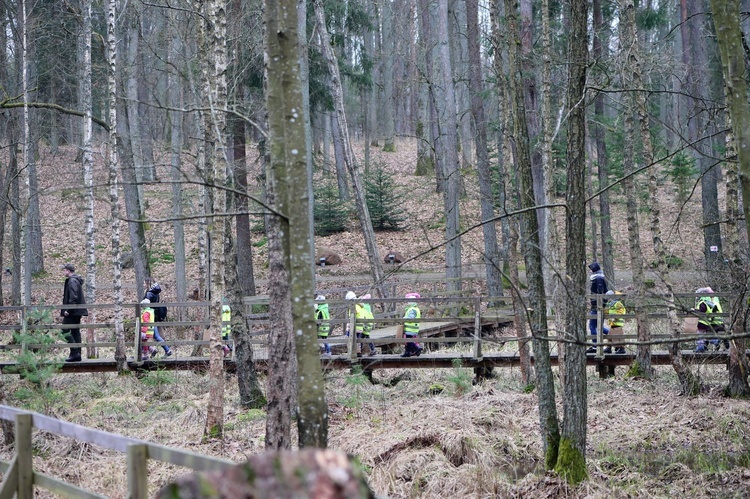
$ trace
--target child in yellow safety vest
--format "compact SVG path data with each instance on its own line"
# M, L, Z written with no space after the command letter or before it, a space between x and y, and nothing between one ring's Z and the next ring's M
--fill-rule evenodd
M231 309L228 304L224 303L222 306L222 339L225 343L223 346L224 357L228 356L232 351L231 347L228 343L230 338L231 332Z
M421 312L416 302L407 302L404 317L404 336L407 338L418 338L420 323L412 319L421 319ZM420 356L423 350L416 341L406 343L405 350L401 357ZM407 293L404 298L411 299L417 299L421 297L418 293Z
M355 333L357 338L365 338L369 340L371 327L372 323L373 315L364 304L357 302L354 307L355 319ZM374 356L377 352L373 342L368 342L369 350L370 348L369 356ZM353 291L349 291L345 296L345 300L354 300L357 298L355 293ZM347 328L346 332L347 336L350 334L349 327L349 323L347 323ZM360 349L358 346L358 354ZM371 321L366 323L365 321Z
M315 318L317 322L317 328L318 338L324 341L322 351L322 355L330 356L331 352L330 345L326 341L329 335L330 329L330 313L328 304L324 302L327 298L323 295L319 295L315 298L318 303L315 304Z
M614 298L608 296L608 307L606 312L608 316L609 334L609 341L616 341L612 336L615 336L624 334L623 326L624 324L624 319L618 316L626 314L626 309L621 298L616 295L622 294L619 292L615 292L610 290L605 294L610 295L615 295ZM620 354L626 353L624 346L621 345L616 347L615 353ZM604 353L611 353L611 346L609 346L604 349Z
M141 301L142 306L140 320L141 326L140 331L142 343L153 341L154 337L154 324L155 320L154 309L150 307L150 299L145 299ZM142 358L147 358L155 356L157 351L156 347L143 345L142 348Z

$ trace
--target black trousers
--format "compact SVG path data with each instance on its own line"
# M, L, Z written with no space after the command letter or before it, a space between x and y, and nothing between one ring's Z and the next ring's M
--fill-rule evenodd
M80 328L64 329L64 337L68 343L81 343L81 337ZM81 316L73 316L69 315L63 317L62 324L81 324ZM81 347L76 347L74 348L70 348L70 357L81 357Z

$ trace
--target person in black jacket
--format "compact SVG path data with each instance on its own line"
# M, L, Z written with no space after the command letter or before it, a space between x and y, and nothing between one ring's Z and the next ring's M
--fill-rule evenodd
M605 295L609 289L603 272L598 262L594 262L588 266L591 271L590 280L590 295L596 295L600 294ZM589 321L589 331L593 338L593 342L596 343L597 329L598 324L597 317L597 300L592 297L590 313L593 317ZM593 353L596 351L595 347L590 347L586 353ZM609 334L609 328L603 326L603 334ZM606 347L603 353L611 353L611 347ZM606 305L606 300L604 300L603 305Z
M86 304L83 290L83 278L75 273L75 266L67 262L62 268L66 278L64 285L63 305ZM81 316L88 316L88 312L86 308L66 308L61 310L62 319L63 324L81 324ZM63 329L63 335L68 343L81 343L81 339L80 328ZM69 356L64 362L81 362L81 347L71 347Z
M146 279L146 287L148 290L143 298L149 300L151 304L159 303L160 299L161 288L159 284L155 283L149 287L150 279ZM164 350L166 356L168 357L172 355L172 351L166 343L160 333L160 328L156 324L154 327L154 337L155 341L159 342ZM151 307L154 309L155 321L157 323L165 321L167 313L167 307Z

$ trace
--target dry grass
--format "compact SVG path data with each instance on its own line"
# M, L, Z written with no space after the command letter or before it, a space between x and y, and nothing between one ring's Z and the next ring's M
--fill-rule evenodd
M353 454L367 471L372 488L379 494L394 497L743 497L750 491L750 471L747 467L750 413L747 402L722 398L719 392L725 380L724 368L705 366L700 371L709 388L704 395L694 398L677 397L678 385L671 368L659 368L656 382L623 379L624 368L619 368L619 377L602 381L589 369L588 462L591 480L574 489L537 467L541 459L536 396L522 393L518 370L496 370L496 377L471 388L461 397L455 386L455 370L413 370L393 388L385 382L407 372L376 371L377 385L352 383L352 376L340 370L327 376L330 417L329 447ZM48 414L76 423L197 452L237 460L264 450L264 413L244 411L239 407L235 379L227 384L225 440L202 442L207 392L204 375L182 372L153 374L144 378L108 374L60 375L53 380L54 395L48 403ZM125 456L36 431L34 439L35 468L112 497L125 497ZM149 467L151 492L185 470L153 462ZM26 384L17 378L5 377L4 392L17 395ZM9 403L21 406L35 406L10 394ZM430 395L430 387L438 383L446 388L440 395ZM2 448L4 459L11 455L12 449Z

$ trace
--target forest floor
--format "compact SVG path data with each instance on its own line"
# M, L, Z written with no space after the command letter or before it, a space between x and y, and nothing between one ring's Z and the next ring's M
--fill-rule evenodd
M369 482L378 495L399 498L476 497L564 497L575 498L648 497L747 497L750 493L750 405L721 395L728 376L723 366L696 366L706 389L698 397L682 397L672 368L657 367L654 381L624 378L625 368L618 368L616 377L603 380L589 367L587 460L590 480L571 488L553 474L540 470L542 456L536 395L525 393L518 369L496 369L494 378L472 386L469 368L376 371L372 385L363 376L340 371L326 374L330 417L329 446L355 455L368 474ZM226 377L225 439L202 442L208 395L207 375L189 372L154 372L142 377L107 374L56 375L46 390L38 390L14 376L0 377L7 403L91 427L237 461L264 450L264 413L240 408L235 377ZM58 303L62 292L61 264L71 260L84 271L84 237L80 174L71 166L73 151L41 158L42 218L47 273L35 277L35 302ZM413 143L400 143L396 154L373 153L374 161L392 173L400 191L408 193L402 201L408 224L405 231L377 233L381 254L394 249L408 258L420 255L401 270L409 276L443 272L442 197L435 192L434 179L412 176L417 161ZM112 497L125 497L126 483L124 456L41 433L34 437L35 468ZM700 218L699 189L686 204L674 202L674 188L666 178L662 186L664 239L668 248L686 263L675 278L676 291L691 291L706 280L699 271L703 248L697 222ZM352 220L350 231L316 240L316 249L336 251L345 260L341 265L317 269L319 292L338 291L345 285L367 286L369 270L363 242ZM163 285L163 301L174 300L174 277L169 255L173 247L171 227L164 222L153 222L146 232L152 248L154 277ZM103 169L96 174L101 187L97 202L98 243L101 247L98 302L112 302L107 287L111 281L107 251L110 226ZM618 288L628 288L629 267L623 196L614 189L613 210ZM471 170L465 172L466 199L462 202L462 228L479 222L478 189ZM169 184L158 184L145 190L151 216L165 220L169 213ZM482 234L477 228L463 238L462 261L481 271ZM266 292L267 253L260 233L253 254L260 295ZM154 463L149 466L151 493L184 470ZM646 211L642 212L642 244L646 262L653 261ZM188 228L189 279L197 279L195 238ZM132 269L123 273L130 299L135 300ZM161 165L158 177L168 179L166 166ZM13 452L5 446L0 452L5 459ZM189 212L196 196L187 195Z

